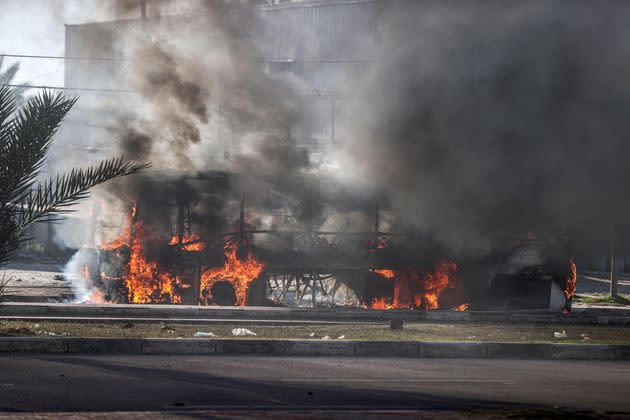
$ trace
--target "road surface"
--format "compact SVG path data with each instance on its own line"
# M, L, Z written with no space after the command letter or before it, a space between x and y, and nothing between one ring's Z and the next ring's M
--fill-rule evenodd
M78 411L93 410L106 411L232 408L305 408L312 407L372 409L381 408L400 408L456 410L474 408L532 408L630 412L630 362L583 362L486 360L327 358L299 358L228 356L19 356L3 355L0 359L0 411Z
M603 293L608 293L610 290L610 274L603 272L586 272L582 273L578 273L577 284L576 282L577 293L592 293L596 292ZM630 294L630 279L627 272L619 275L618 282L618 293L623 294Z

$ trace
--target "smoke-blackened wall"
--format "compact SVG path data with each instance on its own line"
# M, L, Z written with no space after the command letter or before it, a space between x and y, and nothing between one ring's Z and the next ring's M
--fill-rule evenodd
M386 3L379 24L381 44L372 76L356 86L356 100L345 128L346 148L343 161L352 183L385 192L398 212L398 221L430 233L457 251L476 252L494 247L503 237L533 232L543 235L579 231L601 237L630 222L630 200L621 187L630 175L628 167L630 120L626 115L630 100L629 66L630 10L626 2L548 1L519 2L515 1L399 1Z

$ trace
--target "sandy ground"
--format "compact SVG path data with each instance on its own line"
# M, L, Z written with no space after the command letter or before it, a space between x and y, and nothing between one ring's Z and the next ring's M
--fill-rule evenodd
M8 265L0 275L7 279L8 283L6 289L8 300L15 301L36 301L40 302L61 301L72 299L73 295L72 287L70 282L62 277L63 264L51 262L17 262Z

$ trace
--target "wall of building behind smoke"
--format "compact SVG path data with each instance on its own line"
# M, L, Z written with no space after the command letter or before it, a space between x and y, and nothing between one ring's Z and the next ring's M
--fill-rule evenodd
M489 252L506 238L531 232L541 237L549 236L607 240L628 230L630 219L630 200L620 187L630 177L628 162L630 122L626 114L630 101L628 29L629 8L625 2L611 1L604 6L586 1L530 2L456 1L392 1L379 21L380 48L373 73L367 82L356 84L357 97L346 125L347 148L341 160L347 182L384 192L398 211L398 220L412 228L428 232L455 251L468 255Z
M103 67L103 63L86 61L74 64L67 72L73 82L115 91L112 95L94 94L83 95L60 137L78 139L79 144L71 147L67 141L56 156L68 166L96 161L106 155L125 154L128 158L152 162L152 169L143 176L159 180L159 174L168 171L190 175L198 171L225 170L249 175L245 184L237 186L246 192L250 201L262 200L270 182L283 195L320 196L304 192L321 186L317 169L312 163L307 150L297 146L291 137L291 129L299 124L302 112L299 79L285 77L282 83L269 76L256 42L247 31L252 21L251 9L242 7L225 7L221 2L203 2L197 16L174 16L76 27L84 33L71 34L75 28L70 27L72 54L78 56L103 55L120 59ZM95 221L95 245L118 234L134 196L142 195L144 191L134 190L147 183L124 179L95 190L91 201L82 206L76 217ZM89 242L77 236L72 222L57 226L57 237L66 246L77 248Z
M601 9L586 2L476 2L394 1L381 3L373 70L350 85L352 104L342 128L345 147L328 161L326 177L305 151L293 144L286 128L297 125L303 117L301 82L295 75L281 83L268 76L256 40L246 36L251 20L249 9L224 8L220 2L197 3L205 12L195 19L167 18L130 23L131 30L116 28L116 53L126 58L115 84L131 91L128 108L96 98L95 115L111 115L101 133L103 151L113 142L130 157L153 161L153 170L194 170L227 169L252 175L243 188L254 202L265 189L256 180L263 180L298 202L312 189L311 197L320 197L320 187L339 180L352 188L383 196L397 214L392 226L398 230L418 230L436 237L454 252L473 254L489 252L507 237L527 233L607 237L627 226L630 203L618 186L627 176L627 109L630 87L622 70L628 68L627 9L620 1ZM97 193L107 205L133 196L135 183L122 180ZM100 225L120 226L127 203L117 211L100 211ZM91 43L109 39L102 36L86 42L85 51L108 51Z

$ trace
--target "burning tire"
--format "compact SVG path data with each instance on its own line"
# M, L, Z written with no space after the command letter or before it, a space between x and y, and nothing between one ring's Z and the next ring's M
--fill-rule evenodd
M209 303L213 303L219 306L237 306L237 297L236 292L234 286L230 282L226 281L220 281L211 286L208 294L207 299Z

